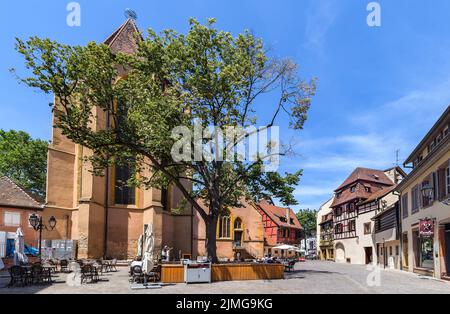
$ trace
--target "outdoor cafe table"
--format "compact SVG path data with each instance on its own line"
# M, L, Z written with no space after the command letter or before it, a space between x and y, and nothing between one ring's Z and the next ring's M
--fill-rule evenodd
M43 272L46 273L46 277L47 277L49 283L51 283L53 282L51 274L52 273L52 269L55 269L51 266L42 266ZM32 266L30 265L24 265L20 267L24 270L27 276L31 276L32 272Z

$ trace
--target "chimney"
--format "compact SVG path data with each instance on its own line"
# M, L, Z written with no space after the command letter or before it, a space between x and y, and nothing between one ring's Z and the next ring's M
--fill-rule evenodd
M288 224L290 224L290 209L288 208L286 208L286 219Z

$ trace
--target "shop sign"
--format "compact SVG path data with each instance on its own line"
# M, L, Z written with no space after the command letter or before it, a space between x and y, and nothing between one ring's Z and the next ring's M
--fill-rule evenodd
M419 236L423 238L430 238L434 237L434 220L432 219L422 219L424 220L420 220L419 231Z

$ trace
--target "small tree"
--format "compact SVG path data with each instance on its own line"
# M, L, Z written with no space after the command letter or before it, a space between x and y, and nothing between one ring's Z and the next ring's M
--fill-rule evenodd
M0 176L6 176L25 189L35 195L41 197L45 197L46 185L47 152L48 142L37 139L32 139L28 133L21 131L13 131L15 130L5 131L0 129Z
M302 226L305 234L305 237L308 237L316 233L317 225L317 211L308 209L302 209L296 214L297 218Z
M194 158L199 149L213 155L218 153L218 141L202 140L199 148L193 137L184 137L185 147L190 148L191 159L173 160L173 149L180 139L173 135L173 130L180 127L195 134L198 125L204 128L214 126L222 130L232 127L249 128L257 123L256 110L273 111L273 115L262 125L267 129L275 125L276 119L284 112L290 116L292 129L302 129L315 88L314 81L306 83L297 78L297 65L290 60L270 59L261 41L247 31L235 37L214 27L215 21L211 18L206 26L190 20L190 30L186 36L167 29L159 35L150 29L148 36L139 42L136 55L114 54L103 44L90 43L84 47L71 47L46 39L32 38L27 41L17 40L17 51L24 56L27 67L33 74L21 81L30 86L55 95L59 112L56 124L69 139L93 150L93 156L88 158L98 176L108 167L117 164L130 164L135 171L141 174L129 182L147 187L165 188L175 185L206 223L206 246L208 257L216 263L216 230L219 217L227 213L227 208L240 205L242 199L278 198L288 206L296 203L293 196L294 186L299 182L301 171L283 176L275 172L264 172L264 160L274 154L260 155L253 161L229 158L220 159ZM115 127L98 130L91 127L96 118L93 108L106 112ZM126 70L126 79L119 80L118 68ZM249 134L235 136L236 142L247 140ZM265 94L277 95L276 101L271 97L263 100ZM200 203L200 197L209 210L204 210ZM227 157L236 157L237 153L234 149ZM150 170L151 176L143 176L144 170Z

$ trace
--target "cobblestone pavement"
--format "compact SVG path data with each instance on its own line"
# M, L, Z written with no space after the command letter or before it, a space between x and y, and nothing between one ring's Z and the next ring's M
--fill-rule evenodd
M69 294L103 294L107 293L124 294L157 294L161 293L174 294L263 294L280 293L284 294L295 293L330 294L339 293L350 294L383 293L390 294L395 293L450 294L450 283L427 278L420 277L414 274L399 271L383 270L379 272L380 285L368 285L367 280L371 271L365 266L338 264L330 262L310 261L304 263L298 263L292 273L286 273L286 280L227 282L222 282L210 284L190 285L182 284L166 286L160 289L144 290L131 290L126 269L122 268L116 273L107 274L103 277L104 281L94 284L84 284L80 287L71 287L66 282L66 275L59 275L53 285L48 286L17 288L0 288L0 294L16 294L25 293L52 294L56 293ZM0 287L4 287L8 282L8 278L0 278ZM373 276L369 279L377 279L377 276Z

